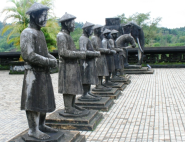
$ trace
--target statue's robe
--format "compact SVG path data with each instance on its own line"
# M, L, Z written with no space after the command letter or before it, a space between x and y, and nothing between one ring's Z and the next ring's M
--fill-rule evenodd
M115 70L116 69L122 69L123 67L123 60L122 62L123 58L124 57L120 57L123 56L122 53L119 52L113 55L114 57ZM110 42L111 49L118 51L117 49L118 49L116 45L116 43L113 39L109 39L109 44Z
M89 55L92 55L90 56L86 56L86 59L81 59L80 64L81 68L82 84L86 84L97 85L98 83L98 78L97 69L95 61L95 56L93 56L93 51L95 51L92 46L91 42L87 36L83 34L80 38L79 40L80 50L81 51L85 51L86 53L89 52Z
M111 54L106 54L106 58L109 72L114 72L115 70L114 57L113 53ZM103 38L102 42L103 48L108 49L110 49L111 51L111 47L108 40L109 39Z
M96 58L96 63L98 76L109 76L108 68L107 63L107 61L105 55L107 52L103 47L102 44L100 37L99 37L95 35L96 36L92 36L91 41L91 42L93 46L94 50L99 51L101 52L101 56Z
M46 42L44 34L40 30L28 27L21 34L20 40L21 54L25 62L25 70L23 84L22 92L21 105L21 109L24 110L34 111L41 112L51 112L55 110L55 101L53 88L51 79L50 74L48 59L48 58L55 59L52 55L48 53L47 45Z
M67 30L63 30L57 34L57 43L59 58L59 70L58 89L58 93L67 94L74 94L74 95L83 93L82 82L81 74L80 69L80 61L79 63L80 56L86 56L85 52L81 52L76 49L74 42L72 39L70 35Z

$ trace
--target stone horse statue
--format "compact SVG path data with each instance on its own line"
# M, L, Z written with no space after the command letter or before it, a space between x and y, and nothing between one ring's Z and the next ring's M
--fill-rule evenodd
M125 25L123 25L123 33L126 34L131 34L131 35L134 39L135 41L138 45L138 61L137 65L141 65L143 61L144 49L144 45L145 41L144 38L144 33L141 27L136 24L132 22L130 22Z

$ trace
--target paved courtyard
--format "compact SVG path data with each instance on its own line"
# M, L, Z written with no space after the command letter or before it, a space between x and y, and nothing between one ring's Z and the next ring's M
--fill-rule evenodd
M131 82L123 92L121 97L117 100L109 112L103 112L104 118L94 131L83 131L80 133L86 135L87 141L92 142L99 142L103 141L112 142L133 142L137 141L148 142L152 141L156 142L160 141L171 142L180 142L185 141L185 69L155 69L155 73L152 75L132 75ZM0 71L0 138L0 142L5 142L28 128L25 112L20 110L20 105L22 85L23 75L9 75L7 71ZM58 94L58 74L51 74L55 93L57 108L64 108L62 95Z

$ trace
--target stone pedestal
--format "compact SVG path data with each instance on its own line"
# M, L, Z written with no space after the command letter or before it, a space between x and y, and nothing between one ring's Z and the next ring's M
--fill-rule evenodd
M80 132L76 131L61 130L56 133L46 133L51 136L49 137L51 138L44 140L42 140L31 137L29 137L27 133L28 133L28 130L27 130L23 132L14 138L9 141L10 142L85 142L86 140L85 136L84 135L80 135Z
M138 69L142 68L142 65L128 65L123 67L125 68L123 69Z
M92 93L98 96L105 97L110 97L112 99L118 99L121 94L121 90L117 88L112 88L112 90L110 91L92 91Z
M116 83L118 85L112 86L106 85L109 87L120 89L122 91L128 86L122 82L118 82L114 81L111 80L111 81Z
M109 97L101 97L103 98L99 101L80 101L79 102L78 97L75 102L76 105L81 107L83 108L97 110L105 111L109 111L109 110L114 103L114 101Z
M138 67L136 68L135 68L131 67L133 68L129 67L125 67L125 68L124 72L128 74L153 74L154 72L154 70L152 69L147 68L149 67L143 67L139 68Z
M130 78L132 77L127 74L126 74L122 76L121 75L122 79L121 80L117 79L111 79L112 82L120 83L124 83L126 85L130 84L131 82Z
M90 112L87 116L81 117L64 117L58 114L62 111L65 111L61 109L56 111L47 117L46 121L46 125L47 125L54 128L59 129L74 130L89 131L94 130L97 125L103 117L103 114L98 112L97 110L90 110Z

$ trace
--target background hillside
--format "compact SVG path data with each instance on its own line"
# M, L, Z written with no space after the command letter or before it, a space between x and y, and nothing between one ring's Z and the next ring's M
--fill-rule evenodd
M161 18L159 17L155 19L150 19L150 13L137 13L127 18L124 14L116 16L119 17L121 19L121 23L124 24L128 23L129 21L133 21L142 27L145 35L145 47L159 47L178 46L185 46L185 27L183 27L172 29L167 28L163 27L158 27L158 24L161 20ZM19 49L15 48L13 43L8 44L7 41L7 37L10 32L11 31L7 31L4 35L0 34L0 52L18 51ZM80 23L76 22L75 25L75 30L71 35L78 49L79 46L79 38L82 34L82 29L83 23L79 22ZM1 23L0 21L0 31L2 31L3 25L2 21Z

